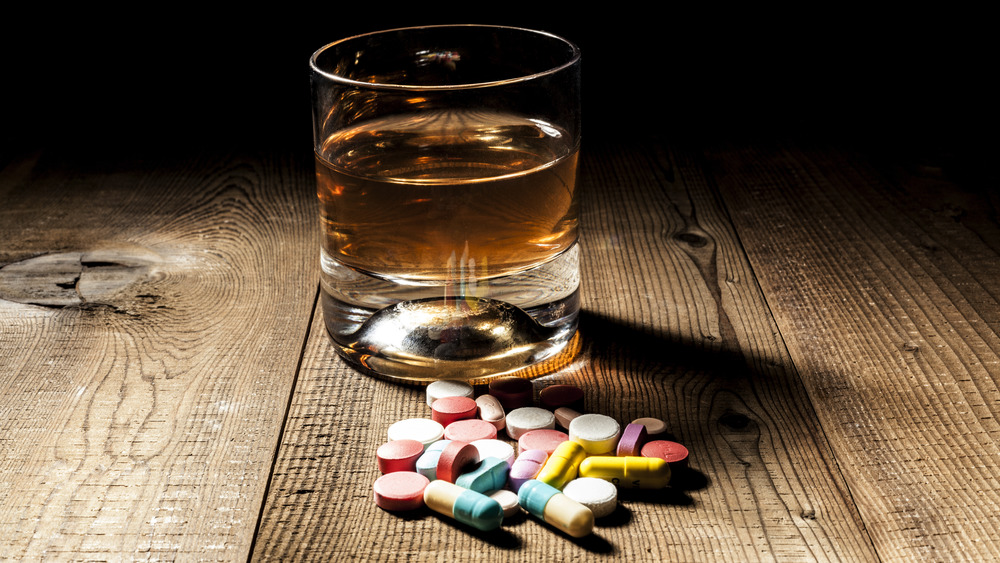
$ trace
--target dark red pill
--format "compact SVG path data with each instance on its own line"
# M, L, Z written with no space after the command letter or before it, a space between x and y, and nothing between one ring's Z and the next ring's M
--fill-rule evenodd
M567 407L580 412L585 411L584 406L584 392L582 388L574 385L562 384L548 386L542 389L539 393L539 403L541 407L551 410L555 410L561 407Z

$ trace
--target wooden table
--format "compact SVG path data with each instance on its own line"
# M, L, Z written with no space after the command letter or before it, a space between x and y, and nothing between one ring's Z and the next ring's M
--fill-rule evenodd
M626 495L617 513L584 540L573 541L525 517L492 534L475 533L424 512L401 516L381 511L371 501L371 484L378 475L373 456L392 420L429 415L420 391L361 376L335 357L317 311L316 208L308 160L277 154L241 154L87 167L47 153L7 161L0 177L0 265L0 414L0 553L12 559L62 558L241 559L417 558L465 559L484 554L518 560L609 555L639 560L986 559L997 557L1000 458L997 449L1000 246L995 200L962 189L937 162L902 168L841 150L774 145L701 150L651 143L639 147L591 146L583 162L583 352L571 365L535 383L569 382L586 388L588 409L627 421L642 416L659 416L690 450L691 477L684 485L650 496Z
M1000 387L1000 227L995 172L973 153L924 152L871 141L863 144L788 137L762 139L647 136L630 141L587 136L582 164L583 350L572 363L534 384L573 383L586 389L587 408L626 422L641 416L660 417L690 450L690 470L676 486L651 494L624 493L618 510L585 539L573 540L526 516L493 533L479 533L426 512L393 515L374 506L371 487L378 474L373 455L393 420L429 415L421 390L361 376L335 356L317 309L318 231L308 139L267 144L194 142L171 153L127 143L7 149L0 164L0 560L510 560L845 561L994 560L1000 557Z

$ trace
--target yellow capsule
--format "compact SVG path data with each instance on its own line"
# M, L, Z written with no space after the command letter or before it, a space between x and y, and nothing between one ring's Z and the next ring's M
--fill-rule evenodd
M671 472L669 464L664 459L633 456L616 457L612 456L592 456L587 458L579 465L579 476L584 477L590 477L603 479L623 488L633 488L656 489L664 487L670 482Z
M561 490L566 484L577 476L578 468L587 455L582 445L572 441L566 441L559 444L548 458L535 478L551 486Z

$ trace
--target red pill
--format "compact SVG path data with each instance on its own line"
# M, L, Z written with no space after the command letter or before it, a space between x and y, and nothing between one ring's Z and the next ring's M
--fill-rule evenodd
M401 471L387 474L378 478L373 485L373 494L376 505L386 510L393 511L405 511L419 509L423 504L423 496L424 490L430 481L424 476L415 472Z
M497 439L497 429L492 423L479 419L467 419L456 421L448 425L445 429L444 438L448 440L470 443L477 440L493 439Z
M489 384L489 394L494 396L499 400L505 411L510 411L521 407L532 406L533 402L533 386L530 380L514 377L504 377L492 380Z
M416 461L424 452L423 444L417 440L407 439L388 441L376 450L379 471L384 474L403 471L415 471Z
M432 411L431 419L438 422L446 427L453 422L460 420L475 418L477 413L478 407L476 401L468 397L460 396L451 396L435 400L431 405Z
M687 460L689 453L686 447L681 444L672 441L662 440L655 440L646 443L641 450L642 457L655 457L666 460L673 470L674 469L686 466Z
M577 411L584 411L584 391L579 386L564 384L547 386L539 392L539 402L541 407L552 410L562 407L567 407Z
M437 479L447 481L453 483L457 477L478 463L480 460L478 449L467 442L451 441L442 451L438 460L436 471L436 475Z
M567 434L561 431L553 429L539 429L529 431L521 435L518 439L518 449L519 453L529 450L543 450L548 456L563 442L567 441L569 438Z

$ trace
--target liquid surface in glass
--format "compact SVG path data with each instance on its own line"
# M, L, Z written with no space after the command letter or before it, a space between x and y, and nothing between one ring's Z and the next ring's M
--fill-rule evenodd
M368 121L330 136L316 154L318 189L326 255L351 268L382 278L432 283L454 280L458 266L464 270L461 276L482 279L505 276L543 264L570 248L577 240L578 207L576 193L577 149L562 130L541 121L491 111L446 111L394 116Z

